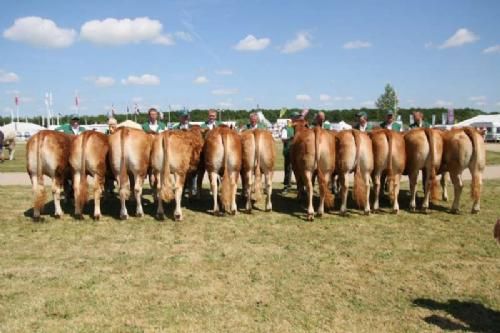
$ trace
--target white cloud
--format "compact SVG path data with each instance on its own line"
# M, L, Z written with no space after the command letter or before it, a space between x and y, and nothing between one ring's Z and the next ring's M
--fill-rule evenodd
M265 49L271 42L272 41L268 38L261 38L259 39L254 36L250 34L251 35L248 35L243 39L238 42L233 48L239 51L259 51Z
M482 52L485 54L491 54L500 53L500 45L496 45L489 47L483 50Z
M125 85L158 85L160 84L160 80L158 76L150 74L144 74L141 76L137 76L131 75L127 77L129 78L123 79L121 81L124 86Z
M20 93L20 91L18 90L7 90L6 89L5 94L10 95L19 95Z
M228 76L233 74L233 71L228 69L220 69L222 70L217 70L216 69L215 74L219 75Z
M171 34L162 34L163 27L160 21L151 19L147 17L140 17L132 19L127 18L123 19L107 18L103 20L93 20L85 22L81 27L80 32L81 38L96 44L107 45L121 45L131 43L138 43L148 41L156 44L167 45L172 45L175 43Z
M3 36L8 39L15 41L26 43L33 46L48 48L62 48L70 46L75 40L77 34L75 30L62 28L57 26L54 21L34 16L30 16L16 19L13 25L3 32Z
M375 107L375 102L371 100L366 100L368 101L361 102L360 105L362 107L368 108L372 108Z
M484 101L479 101L474 104L477 106L485 106L487 103Z
M115 83L115 79L111 77L103 76L99 76L95 78L93 78L91 79L95 85L95 86L100 87L109 87L114 85Z
M286 54L298 52L310 47L311 45L310 38L312 37L306 32L299 32L294 40L288 41L282 49L281 52Z
M176 44L171 34L163 34L165 35L160 35L154 38L152 41L153 44L158 44L168 46Z
M16 73L12 72L7 72L3 70L0 69L0 83L10 83L17 82L20 80L18 75Z
M222 88L220 89L216 89L211 92L214 95L231 95L236 94L238 93L238 89L232 88Z
M367 48L372 47L372 43L365 41L356 40L354 41L350 41L345 43L343 46L344 49L352 49Z
M183 31L178 31L174 33L175 38L178 39L188 42L194 41L192 35L187 32Z
M198 84L205 84L209 82L209 80L204 76L199 76L194 79L193 83Z
M482 101L486 100L486 96L472 96L468 98L470 99L468 100L473 101Z
M456 31L454 35L452 36L441 45L438 47L441 49L449 48L454 47L458 47L464 45L468 43L472 43L478 40L479 40L479 36L478 36L471 31L465 28L461 28Z
M218 103L218 107L219 106L223 108L229 108L233 107L233 103L230 101L222 101Z
M330 96L327 94L320 94L319 99L321 100L319 101L326 102L331 100L331 96Z
M424 46L426 49L431 48L434 46L432 42L426 42L424 45Z
M245 101L251 102L254 102L256 100L252 97L247 97L246 96Z
M305 94L297 94L295 97L297 101L306 102L306 101L310 101L311 99L311 97L309 95Z
M496 103L496 106L500 106L500 101Z
M437 100L435 103L436 106L441 107L448 107L453 105L454 104L450 101L441 100Z
M133 97L132 100L133 103L139 103L143 101L143 98L138 96L137 97Z
M354 98L351 96L336 96L332 98L334 99L332 100L337 101L352 101Z

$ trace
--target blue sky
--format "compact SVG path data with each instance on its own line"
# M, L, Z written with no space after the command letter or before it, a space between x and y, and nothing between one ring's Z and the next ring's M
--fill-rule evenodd
M82 114L105 113L112 104L119 113L138 102L142 109L154 105L165 111L168 107L249 109L258 104L266 108L296 107L333 108L370 107L382 92L386 83L394 84L402 107L474 107L487 111L500 111L500 1L225 1L194 1L11 1L3 4L0 19L0 109L5 117L14 106L14 95L20 95L22 116L45 113L44 96L47 91L53 92L55 112L66 114L74 112L74 92L79 94Z

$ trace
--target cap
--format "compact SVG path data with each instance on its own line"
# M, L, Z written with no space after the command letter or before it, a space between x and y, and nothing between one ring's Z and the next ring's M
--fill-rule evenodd
M394 115L394 111L392 110L387 110L386 113L386 115Z
M363 111L359 111L361 112L356 113L356 117L362 117L367 118L367 113Z
M300 118L301 114L300 116L300 113L299 113L295 111L295 113L294 111L291 115L291 118L294 119Z
M188 111L182 111L180 115L182 117L189 117L190 116Z
M70 117L71 120L80 120L80 117L76 114L72 114Z
M109 118L108 121L108 125L117 125L117 120L114 118Z

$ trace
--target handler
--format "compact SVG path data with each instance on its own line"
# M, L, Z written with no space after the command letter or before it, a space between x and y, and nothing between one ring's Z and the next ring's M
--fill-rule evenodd
M78 115L72 115L70 119L70 123L64 124L54 129L57 131L62 132L66 134L77 135L82 132L86 130L84 127L80 126L80 119Z

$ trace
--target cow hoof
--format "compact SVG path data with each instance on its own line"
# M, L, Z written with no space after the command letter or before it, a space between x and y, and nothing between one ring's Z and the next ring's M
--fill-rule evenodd
M156 214L157 221L158 220L163 221L165 218L164 214L162 213L160 214Z
M134 215L138 218L140 218L144 217L144 213L136 213L136 215Z
M84 218L82 214L75 214L75 219L79 220L83 220Z
M224 214L222 212L217 210L218 211L213 211L213 215L216 216L221 216Z
M340 216L345 217L347 216L347 211L340 211L339 214Z
M237 210L235 209L233 210L232 211L231 209L230 214L234 216L237 214Z
M369 211L364 211L364 215L367 216L371 215L370 214L370 211L368 210Z
M447 202L448 201L448 197L444 197L443 195L442 200L442 201Z
M182 215L180 214L174 214L174 217L175 221L182 221L183 219Z
M35 216L37 217L33 217L33 221L36 222L43 222L44 220L44 218L40 216Z
M308 221L312 222L314 219L314 214L308 213L307 216L307 221Z
M127 220L128 219L128 215L124 214L121 214L120 217L121 220Z
M266 207L265 212L272 212L272 208L267 208Z
M416 207L411 207L409 208L410 212L416 212Z
M399 209L394 209L392 212L393 214L398 215L399 213Z
M426 207L422 207L421 213L425 214L429 214L429 209Z
M55 214L54 217L56 219L60 219L62 215L63 214Z
M317 215L315 215L319 218L322 218L323 217L323 213L317 213Z
M99 214L95 215L93 216L95 217L93 217L95 221L99 221L101 217L101 215Z
M471 210L471 214L478 214L479 213L479 209L472 208L474 209Z
M451 214L456 214L457 216L460 212L459 209L454 208L453 207L450 211Z

